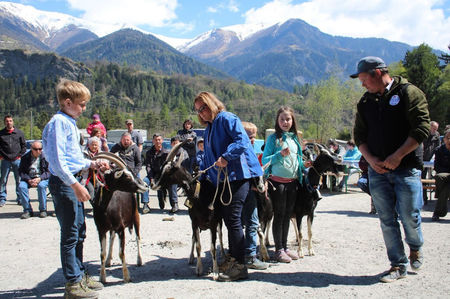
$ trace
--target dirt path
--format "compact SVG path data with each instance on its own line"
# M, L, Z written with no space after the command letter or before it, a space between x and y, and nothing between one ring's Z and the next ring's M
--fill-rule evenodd
M450 293L450 216L437 223L430 221L435 201L431 201L423 210L423 220L425 265L419 273L408 271L408 278L389 284L378 283L380 273L388 269L389 265L377 217L368 214L370 197L351 187L348 194L325 194L317 207L313 230L313 241L316 254L289 264L271 263L271 267L264 271L249 270L249 280L229 283L214 282L209 275L196 278L193 267L187 263L191 242L191 231L189 218L185 206L173 221L163 221L168 215L157 208L155 193L151 197L152 212L141 217L143 267L136 267L135 237L127 233L127 246L126 255L133 283L123 284L120 261L116 253L113 260L114 266L107 271L107 286L100 293L101 298L298 298L304 296L343 298L373 298L388 297L411 298L448 298ZM0 298L21 298L62 297L64 281L59 259L59 226L55 217L41 219L36 217L26 220L19 219L23 209L15 204L13 178L10 178L7 206L0 208ZM84 249L85 262L90 272L98 279L99 269L99 243L92 215L87 216L88 233ZM204 269L211 267L209 251L209 234L204 232L202 236ZM294 243L292 226L289 240ZM53 203L48 204L49 211L53 209ZM37 201L33 200L33 205L37 210ZM32 199L36 198L36 194L32 192ZM273 254L273 246L268 250ZM180 198L181 204L185 198Z

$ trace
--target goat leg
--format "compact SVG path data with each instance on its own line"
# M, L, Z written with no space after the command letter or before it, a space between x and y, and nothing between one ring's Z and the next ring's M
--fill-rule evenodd
M140 217L138 211L137 213L137 208L136 208L134 216L134 225L136 236L137 254L137 264L138 266L142 266L142 259L140 245Z
M219 269L217 261L216 243L217 233L218 232L214 229L211 229L211 253L213 261L213 280L218 280L219 274Z
M304 257L302 246L302 241L301 228L298 226L301 225L301 221L299 224L298 222L295 214L294 217L291 218L291 220L294 226L296 238L298 245L298 249L297 249L299 257L302 258Z
M131 281L131 279L127 268L125 256L125 234L123 229L122 231L118 232L120 241L120 245L119 256L122 262L123 280L127 283Z
M224 257L226 256L224 247L223 243L223 239L222 226L223 226L222 221L220 221L217 226L218 230L219 240L221 251L221 256Z
M196 272L197 276L201 276L203 272L203 268L201 258L201 249L200 234L199 229L196 229L195 234L196 241L197 257L197 261Z
M310 256L314 256L315 254L314 250L312 246L312 226L313 218L308 216L307 220L308 232L308 248L309 254Z
M261 259L266 262L270 260L266 245L265 244L265 240L263 230L262 232L260 225L257 230L258 236L259 238L260 248L259 252L260 250Z
M115 232L113 231L108 232L110 233L109 247L108 256L107 256L105 265L106 267L110 267L111 266L112 254L115 237ZM106 234L105 237L106 239ZM106 251L106 246L105 249Z
M99 234L101 250L100 257L101 265L100 276L100 280L104 285L106 282L106 271L105 267L106 251L106 232L103 234Z

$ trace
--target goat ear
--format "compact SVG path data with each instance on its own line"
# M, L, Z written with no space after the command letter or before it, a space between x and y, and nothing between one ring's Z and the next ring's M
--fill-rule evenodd
M117 171L114 173L114 177L117 179L121 177L122 176L124 171L122 170L118 170L120 171Z

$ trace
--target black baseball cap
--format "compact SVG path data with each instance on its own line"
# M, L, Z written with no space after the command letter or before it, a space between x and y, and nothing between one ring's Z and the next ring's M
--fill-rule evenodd
M363 58L358 62L357 67L357 72L354 74L350 75L351 78L357 78L360 73L367 72L371 70L383 68L387 67L385 63L381 58L373 56L368 56Z

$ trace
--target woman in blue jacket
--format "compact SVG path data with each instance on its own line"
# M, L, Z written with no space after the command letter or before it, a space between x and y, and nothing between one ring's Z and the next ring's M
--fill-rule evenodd
M217 99L214 94L207 92L199 92L194 101L194 107L200 123L206 127L204 134L204 156L201 170L207 169L206 178L202 183L202 188L209 184L214 186L210 197L214 197L215 187L219 188L217 198L221 194L222 188L225 188L222 200L217 199L215 203L219 202L219 211L223 218L228 231L229 250L231 257L231 262L224 272L219 274L219 281L231 281L248 278L247 268L244 263L244 237L241 220L242 209L250 188L250 178L262 176L262 170L249 139L239 118L235 115L226 111L223 103ZM218 179L218 169L224 170ZM227 179L231 188L231 199L228 187Z
M275 133L269 136L266 143L262 159L263 166L269 163L268 171L270 183L268 191L273 204L274 216L272 228L276 251L275 259L279 262L288 263L299 258L295 251L290 251L287 247L287 240L289 229L290 219L294 209L298 188L302 181L302 172L305 167L309 167L311 162L306 162L303 165L302 151L297 134L297 128L292 108L283 106L278 110L275 125Z

